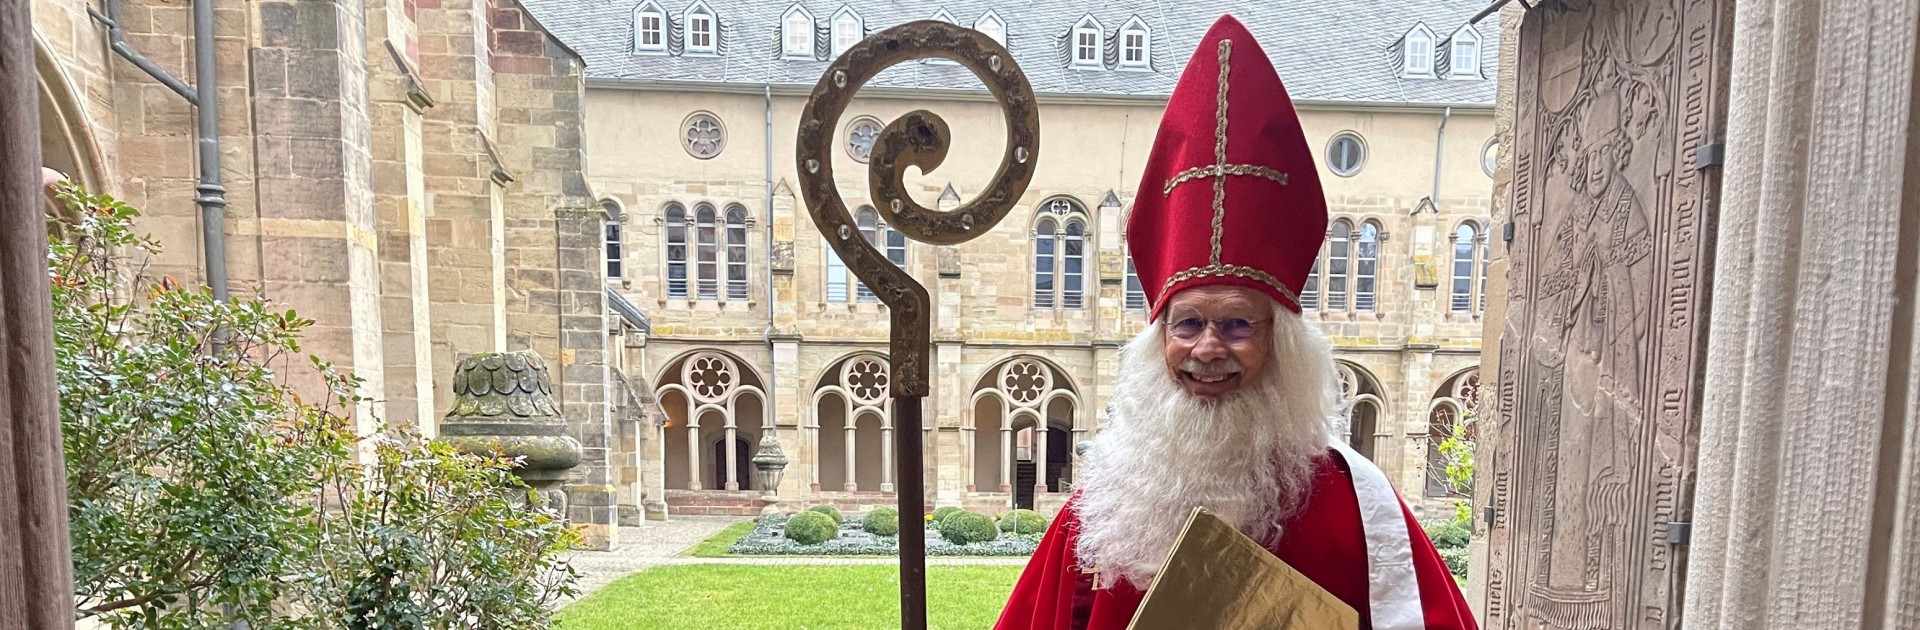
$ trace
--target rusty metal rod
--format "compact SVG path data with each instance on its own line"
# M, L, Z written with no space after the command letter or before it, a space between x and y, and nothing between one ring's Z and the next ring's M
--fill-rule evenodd
M896 456L896 491L901 528L898 533L900 564L902 629L923 630L926 626L926 555L923 440L923 399L918 396L902 396L895 401L894 435Z

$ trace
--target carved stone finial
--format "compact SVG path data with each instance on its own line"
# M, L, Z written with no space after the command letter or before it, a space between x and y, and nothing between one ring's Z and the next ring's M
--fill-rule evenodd
M583 449L559 414L552 398L552 384L544 361L533 350L502 353L477 353L460 362L453 377L454 403L442 421L439 440L465 453L523 459L515 474L540 493L550 506L564 511L566 500L558 486L581 461Z

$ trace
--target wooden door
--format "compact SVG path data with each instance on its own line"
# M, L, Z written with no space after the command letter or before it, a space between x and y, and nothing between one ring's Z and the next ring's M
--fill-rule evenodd
M1490 466L1486 627L1496 629L1659 628L1677 626L1684 567L1684 536L1693 478L1718 182L1717 147L1724 125L1732 0L1549 0L1528 11L1520 32L1517 74L1508 310L1502 334Z

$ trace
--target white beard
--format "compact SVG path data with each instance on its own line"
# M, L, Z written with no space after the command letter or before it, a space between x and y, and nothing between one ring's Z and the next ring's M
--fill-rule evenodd
M1080 527L1076 550L1079 566L1097 570L1102 588L1125 580L1143 590L1150 585L1195 507L1202 507L1255 540L1269 546L1279 540L1281 523L1298 511L1309 492L1317 458L1326 457L1338 395L1334 365L1325 339L1298 315L1276 307L1273 352L1259 378L1214 402L1191 397L1168 371L1163 354L1162 327L1155 322L1122 349L1118 383L1107 421L1082 460L1076 506Z

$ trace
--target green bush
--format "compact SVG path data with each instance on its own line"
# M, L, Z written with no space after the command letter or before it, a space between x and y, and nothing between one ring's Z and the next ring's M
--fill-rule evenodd
M900 529L898 512L895 508L876 508L864 516L862 520L862 530L876 536L897 536Z
M965 511L961 508L956 506L939 507L933 512L932 525L936 526L947 517L955 513L959 513Z
M804 545L816 545L838 537L838 525L833 519L824 513L810 509L810 510L796 514L785 523L785 537Z
M572 593L573 572L561 558L578 537L557 516L501 491L519 484L507 460L464 455L406 432L360 437L351 430L358 382L303 354L300 339L313 321L263 299L236 294L230 302L215 300L208 288L144 275L143 263L159 252L157 243L132 231L137 211L123 203L64 183L57 192L69 210L48 246L55 361L68 487L76 618L107 628L226 628L243 619L253 627L303 630L376 627L425 629L546 627L554 600ZM326 385L303 400L288 380Z
M1457 509L1452 519L1425 527L1426 534L1430 538L1443 560L1455 575L1465 577L1467 569L1467 548L1472 532L1472 525L1469 511L1465 509ZM1463 500L1460 505L1466 505Z
M992 541L997 537L998 532L993 518L983 515L962 511L954 513L939 521L939 530L943 538L955 544L966 544Z
M1000 531L1017 534L1039 534L1044 532L1049 524L1048 519L1035 511L1023 509L1017 509L1000 518L999 527Z
M832 520L836 527L844 522L844 517L841 511L831 505L822 504L807 508L807 511L821 514L826 516Z
M1466 577L1468 570L1468 549L1463 547L1439 549L1439 555L1447 566L1452 574L1462 578Z

